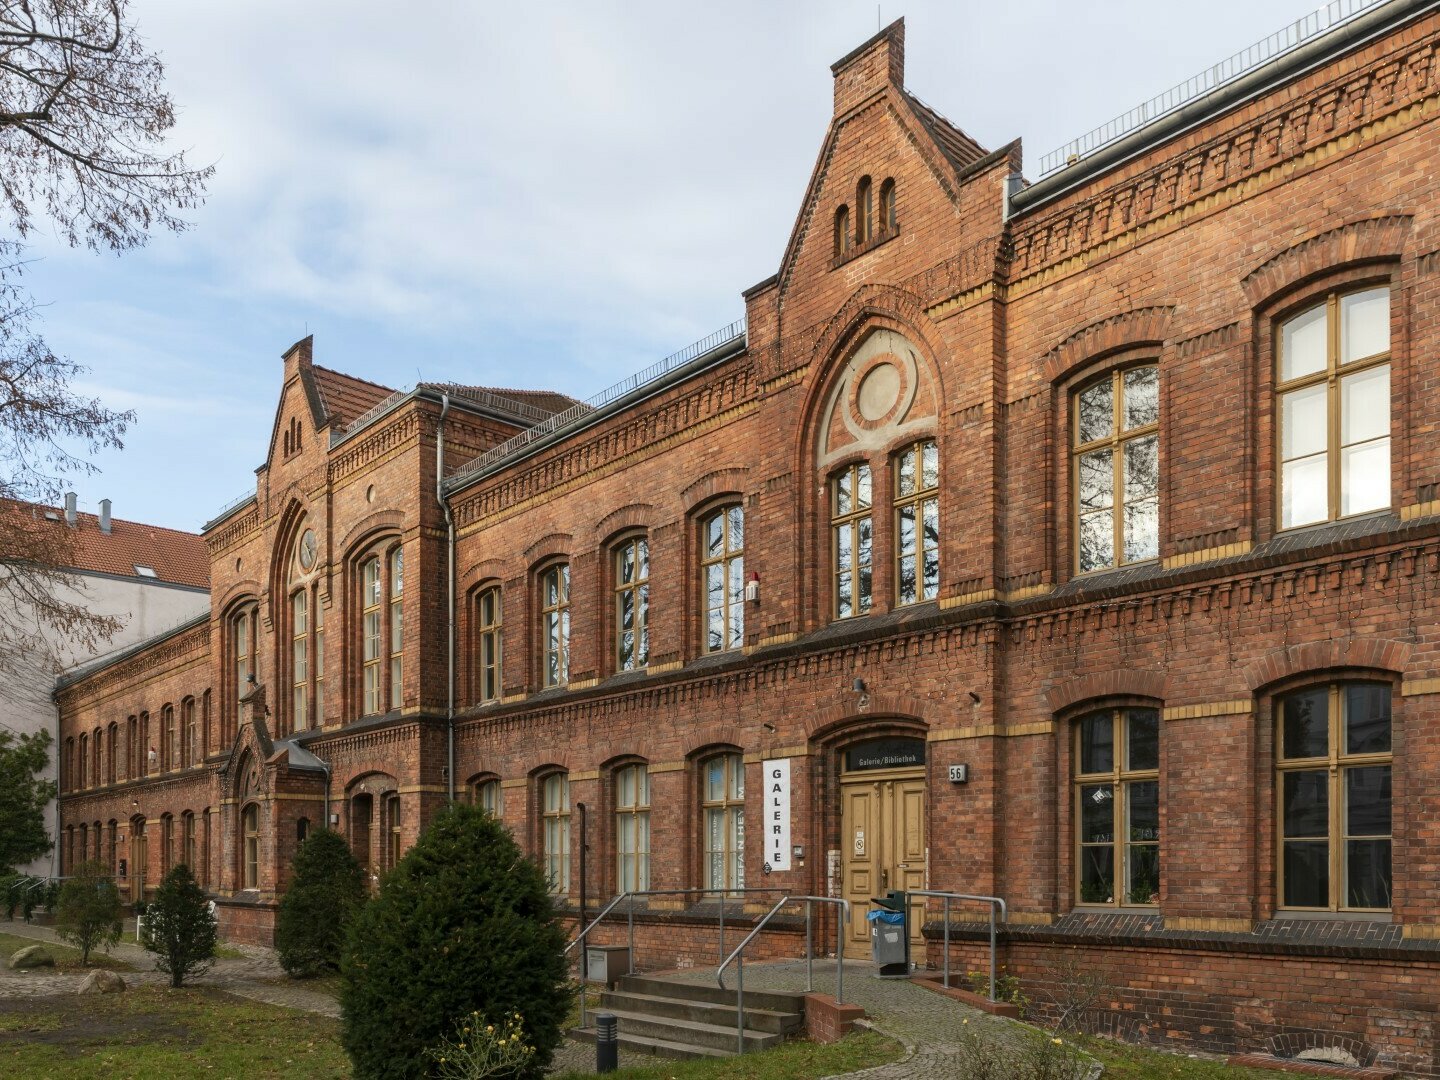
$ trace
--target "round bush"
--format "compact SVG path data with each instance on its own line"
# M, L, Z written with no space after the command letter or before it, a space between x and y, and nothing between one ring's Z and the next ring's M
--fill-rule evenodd
M358 1077L376 1080L425 1077L427 1051L452 1034L458 1021L476 1012L497 1026L518 1012L526 1040L538 1050L523 1077L539 1077L559 1044L572 993L566 985L565 936L541 870L524 856L506 829L483 809L455 803L439 815L384 882L379 895L358 912L349 929L341 963L342 1040Z
M339 969L346 928L366 898L364 871L351 852L345 840L332 831L324 830L312 834L299 847L294 858L292 880L280 903L274 940L282 967L293 977L308 977Z

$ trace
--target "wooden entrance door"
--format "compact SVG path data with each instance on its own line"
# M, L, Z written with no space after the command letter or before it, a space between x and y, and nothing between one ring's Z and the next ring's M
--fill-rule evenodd
M863 959L870 957L870 932L865 916L872 906L871 899L892 890L914 890L926 888L926 778L924 768L881 773L868 773L842 779L842 878L845 898L851 902L851 920L846 939L845 957ZM912 943L922 943L923 901L911 904L910 927Z

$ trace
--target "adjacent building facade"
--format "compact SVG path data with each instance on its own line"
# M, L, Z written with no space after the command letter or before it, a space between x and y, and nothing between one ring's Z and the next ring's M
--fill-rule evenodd
M551 393L423 384L399 393L315 365L309 339L292 347L256 492L207 526L212 597L206 616L127 655L68 676L58 689L63 740L103 729L116 767L62 778L63 850L111 860L137 898L178 860L196 867L232 936L266 940L297 840L328 822L379 877L453 794L490 807L543 866L570 911L626 891L713 890L653 900L639 920L644 964L712 963L714 895L762 887L851 898L922 887L1005 897L1004 960L1042 1004L1074 955L1114 986L1090 1022L1131 1036L1213 1049L1329 1046L1440 1076L1440 754L1440 405L1436 405L1440 239L1435 218L1440 21L1433 5L1391 0L1176 113L1026 184L1018 144L985 150L903 87L903 25L895 24L834 65L835 111L776 275L745 292L745 320L590 404ZM915 946L939 961L938 909L915 907ZM955 926L957 963L979 958L975 926ZM846 955L869 955L859 917L846 930Z

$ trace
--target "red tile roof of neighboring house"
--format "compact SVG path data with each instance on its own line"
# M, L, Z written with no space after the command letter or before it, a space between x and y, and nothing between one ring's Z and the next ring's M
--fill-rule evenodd
M11 501L6 506L10 512L25 515L36 529L64 530L58 538L74 542L64 561L69 569L151 580L208 589L210 583L208 550L203 537L198 534L114 518L109 533L101 531L98 516L88 513L78 513L74 528L66 526L63 509ZM153 569L153 576L141 572L137 567Z

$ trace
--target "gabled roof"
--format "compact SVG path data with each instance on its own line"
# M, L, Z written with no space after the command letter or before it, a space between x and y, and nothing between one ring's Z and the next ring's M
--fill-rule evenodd
M356 418L395 393L394 389L314 364L312 369L315 388L320 396L324 417L322 424L327 421L342 429Z
M114 518L108 533L101 530L98 516L79 512L75 526L66 525L63 510L34 504L10 501L3 504L6 512L26 516L26 527L55 530L56 550L66 551L66 569L207 589L210 583L208 550L203 537L198 534Z
M583 403L579 400L561 392L546 390L527 390L499 387L466 385L457 388L461 390L479 391L528 404L552 414L560 412Z
M927 105L907 89L903 91L904 98L939 148L958 173L987 154L980 144L943 116Z

